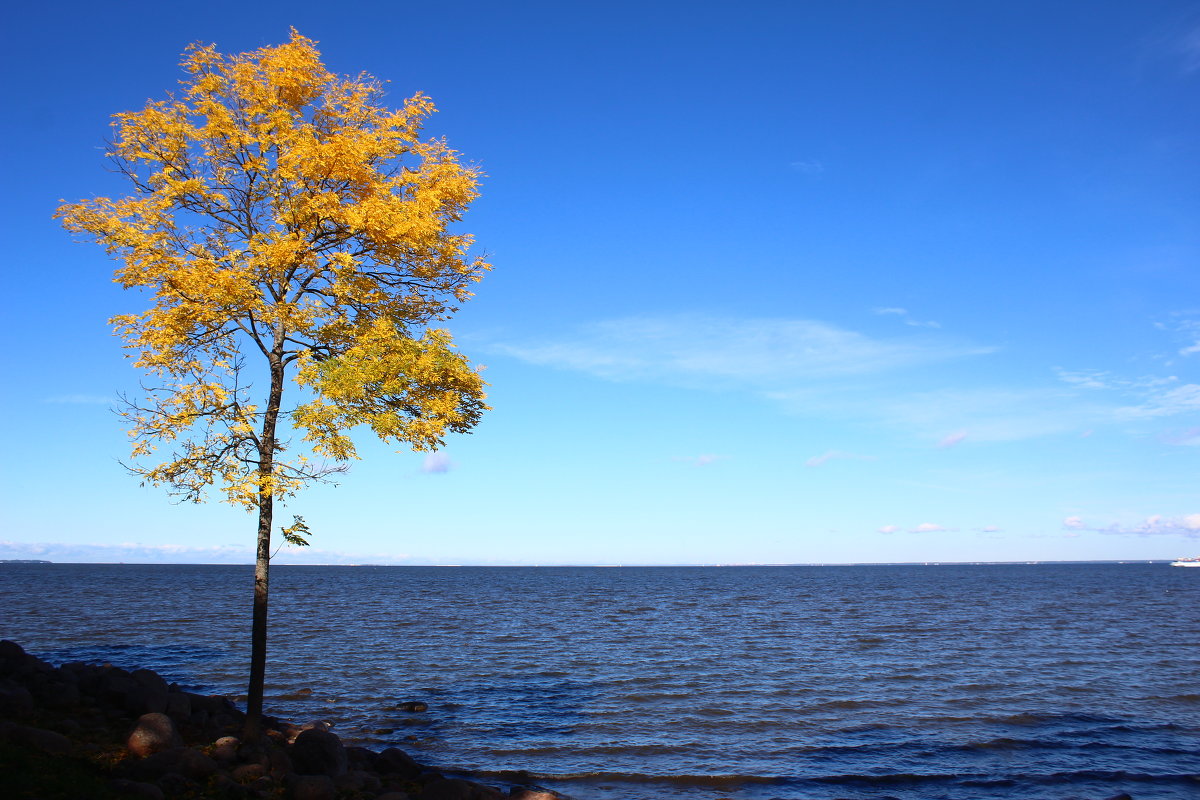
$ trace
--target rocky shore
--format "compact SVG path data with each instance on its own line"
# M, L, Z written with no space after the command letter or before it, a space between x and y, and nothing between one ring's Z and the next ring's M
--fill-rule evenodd
M239 741L244 715L228 698L190 693L148 669L127 670L108 664L69 663L55 667L8 640L0 641L0 797L27 800L98 800L126 798L153 800L224 798L231 800L509 800L556 800L557 794L530 786L498 787L446 775L418 763L397 747L378 751L345 745L323 724L294 725L271 718L264 719L265 738L258 745Z

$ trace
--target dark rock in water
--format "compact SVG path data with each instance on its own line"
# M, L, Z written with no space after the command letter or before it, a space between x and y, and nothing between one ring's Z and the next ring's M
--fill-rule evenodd
M419 701L409 701L400 703L393 707L393 710L409 712L424 712L428 710L428 706L426 703Z
M384 750L375 758L374 769L381 774L394 774L406 779L414 778L422 772L422 768L406 753L398 748L391 747Z
M303 731L297 736L291 748L290 755L295 772L301 775L322 775L333 778L344 774L348 768L348 758L339 738L329 731L316 728Z
M484 785L460 779L447 779L443 778L426 784L418 796L418 800L503 800L503 794L497 790Z
M177 720L181 721L189 719L192 713L191 702L187 695L181 692L175 691L168 693L165 711L168 715Z
M9 640L0 640L0 663L4 663L8 662L15 663L24 659L26 654L23 648L18 644Z
M349 768L370 771L374 771L377 754L367 748L356 746L345 747L347 755Z
M286 783L287 797L291 800L334 800L336 791L332 778L325 775L289 775Z
M171 718L161 713L150 713L141 716L127 740L126 745L130 753L138 757L146 757L160 751L181 747L183 741Z
M509 800L561 800L558 794L545 790L527 787L514 787L509 794Z
M151 783L142 782L123 779L114 779L110 785L117 793L130 797L139 798L145 800L163 800L164 796L162 789Z
M170 691L167 683L162 677L152 670L146 669L138 669L130 673L130 677L142 686L160 693L167 693Z

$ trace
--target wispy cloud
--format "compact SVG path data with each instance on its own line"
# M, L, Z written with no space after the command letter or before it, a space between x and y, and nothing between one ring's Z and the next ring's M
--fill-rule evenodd
M889 524L881 527L878 530L879 533L888 534L899 532L902 529L898 526Z
M910 367L993 352L992 348L941 338L917 337L880 339L817 320L793 319L745 319L691 315L623 318L592 324L549 344L496 344L491 349L528 362L587 372L611 380L651 379L678 382L750 386L781 389L807 380L886 373Z
M885 307L872 309L876 315L884 315L897 316L907 325L911 327L934 328L941 328L941 323L934 321L924 321L913 318L907 309L899 307Z
M807 175L814 176L822 174L825 170L824 164L818 160L799 160L790 162L790 168L795 171Z
M1196 25L1185 31L1177 40L1174 49L1180 59L1183 72L1189 75L1200 72L1200 25Z
M1200 538L1200 513L1175 517L1156 515L1148 517L1143 522L1132 524L1112 523L1105 525L1088 524L1081 516L1070 516L1063 520L1063 528L1072 531L1087 531L1105 534L1146 536L1165 535L1172 535L1190 538Z
M966 431L958 431L949 434L942 438L936 445L938 449L945 449L956 446L965 440L968 435Z
M944 532L952 530L936 523L924 522L926 523L921 523L908 531L912 533L921 533Z
M1170 432L1163 437L1163 441L1169 444L1179 446L1200 446L1200 427L1193 427L1180 431Z

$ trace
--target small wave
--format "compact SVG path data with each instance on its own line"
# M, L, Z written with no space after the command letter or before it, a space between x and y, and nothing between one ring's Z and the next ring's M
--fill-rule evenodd
M727 789L747 785L775 785L795 782L790 778L745 774L699 775L682 774L670 775L608 771L549 773L534 773L519 771L500 770L496 771L473 771L475 775L491 777L504 781L573 782L603 782L682 786L700 786Z

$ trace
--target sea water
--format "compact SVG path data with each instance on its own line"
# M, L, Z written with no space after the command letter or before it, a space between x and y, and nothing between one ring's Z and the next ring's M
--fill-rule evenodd
M1124 791L1138 800L1200 797L1200 572L1155 564L1044 564L1036 565L654 568L274 567L266 706L268 713L297 722L327 720L345 741L372 747L400 746L421 762L487 780L533 782L581 800L851 799L946 800L1107 798ZM53 663L80 659L153 669L193 689L233 695L245 693L252 573L248 566L0 565L0 634ZM425 713L394 710L406 700L428 703Z

